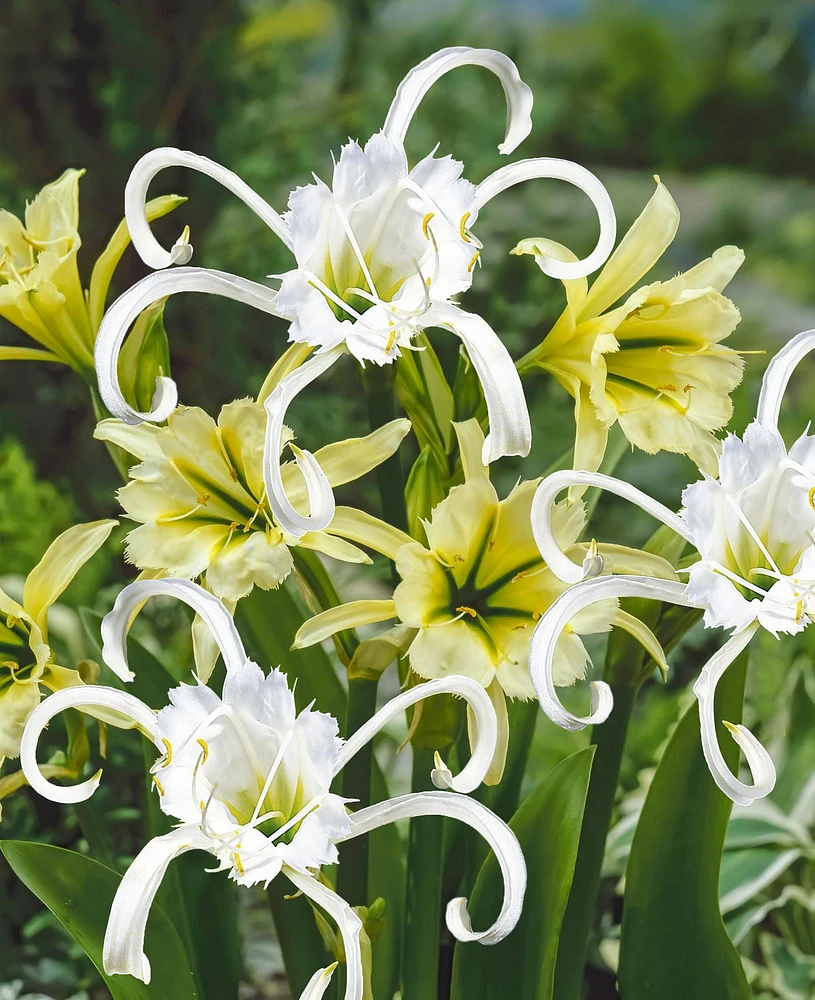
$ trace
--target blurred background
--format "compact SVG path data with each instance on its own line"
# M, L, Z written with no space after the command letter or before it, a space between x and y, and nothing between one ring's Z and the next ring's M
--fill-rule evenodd
M667 278L730 242L745 248L747 261L728 290L744 317L728 346L773 352L795 333L815 325L815 13L808 0L660 0L606 3L587 0L280 0L3 0L0 22L0 206L20 216L28 199L68 167L82 167L80 268L84 277L122 216L124 183L137 157L159 144L191 149L229 166L282 212L289 191L317 175L330 180L331 156L349 136L364 140L380 127L396 87L407 70L439 47L457 44L494 46L510 55L535 93L534 130L517 155L569 157L593 169L610 189L623 233L651 196L655 172L665 181L683 213L679 235L652 277ZM56 534L74 521L116 515L117 473L92 431L86 388L68 368L10 361L0 368L0 575L27 573ZM477 228L488 249L465 305L485 315L517 358L542 339L563 306L562 287L508 251L524 236L550 236L583 255L595 244L596 224L584 198L555 182L536 182L504 195L485 210ZM211 297L182 296L168 305L166 322L181 399L216 413L221 404L255 392L285 345L285 326L269 317ZM208 179L195 174L166 172L150 193L178 192L190 200L159 226L166 245L189 223L197 262L258 280L287 268L286 251L245 207ZM425 100L408 136L408 154L416 160L437 145L465 162L467 177L476 182L499 165L504 112L501 88L486 72L464 68L444 78ZM40 991L61 999L97 987L93 972L28 895L0 868L0 982L22 981L0 997ZM635 723L621 815L632 812L662 745L688 699L687 684L710 637L695 631L680 651L668 685L648 687ZM811 659L803 638L777 647L770 639L753 664L750 714L778 719L803 704L815 720ZM321 391L299 398L291 416L307 448L365 430L364 400L348 366L340 366ZM536 445L529 460L497 469L500 485L539 474L572 443L572 402L557 384L541 377L527 384ZM698 475L684 458L627 454L617 472L676 507L681 487ZM247 956L246 997L281 996L268 926L250 907L245 917L253 943ZM81 575L67 602L105 608L105 589L130 575L113 548ZM757 924L815 968L812 910L803 904L785 930L774 909ZM602 501L595 536L642 544L653 528L624 506ZM23 795L7 808L0 835L47 837L43 806ZM815 367L804 365L785 409L783 427L798 434L811 416ZM735 432L750 420L766 355L748 355L746 379L736 394ZM555 732L541 721L536 751L542 769L579 745L581 737ZM802 848L789 865L755 891L732 899L765 902L779 882L806 884ZM605 916L592 954L599 973L613 982L615 918ZM804 740L798 775L781 807L791 811L811 771L815 753ZM806 1000L815 993L764 977L756 995ZM116 275L119 292L146 271L131 250ZM342 501L376 509L374 487L364 482L347 491ZM755 936L743 938L747 961L769 968L768 948ZM609 860L608 898L617 892L624 849ZM23 343L22 335L0 320L0 344ZM76 829L51 835L60 843L74 843ZM346 594L357 585L347 571L340 577Z

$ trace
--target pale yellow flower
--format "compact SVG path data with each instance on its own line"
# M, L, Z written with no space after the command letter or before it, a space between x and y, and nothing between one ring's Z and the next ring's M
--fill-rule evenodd
M87 296L79 274L77 256L81 243L79 232L79 181L85 170L68 169L57 180L45 186L25 209L24 221L5 210L0 210L0 315L19 328L41 347L0 347L0 360L42 360L63 363L94 380L93 349L111 277L130 240L126 224L121 223L94 267ZM148 209L149 216L156 219L172 210L185 200L176 196L166 196L151 200Z
M574 468L595 472L603 458L609 428L617 421L630 442L650 454L663 450L686 454L706 473L716 476L720 444L714 433L726 425L732 414L731 392L741 382L743 362L738 353L722 344L740 322L739 310L721 293L744 260L743 251L730 245L719 249L711 257L667 281L656 281L628 294L659 259L674 238L679 224L679 211L667 189L658 179L656 192L591 285L583 278L564 282L568 306L543 342L518 363L522 373L537 369L551 373L575 399L576 438ZM570 251L547 240L531 239L521 242L513 253L571 259Z
M426 679L458 674L473 678L494 694L524 699L535 697L528 669L529 645L536 621L568 586L558 579L544 563L533 537L530 513L538 480L520 483L501 501L480 459L483 436L476 420L456 425L466 482L451 489L425 524L426 545L403 536L403 544L390 553L401 579L390 600L353 602L320 614L303 625L294 641L298 648L317 643L343 628L392 619L416 631L407 652L412 670ZM588 615L574 618L559 645L557 684L566 686L583 677L589 660L581 636L607 631L616 624L632 632L662 661L656 642L641 622L619 610L616 600L593 606ZM673 568L661 558L619 545L599 546L607 571L639 574L647 571L674 580ZM563 547L580 561L590 548L577 542L584 525L583 504L560 504L556 514L556 533Z
M274 521L266 496L263 477L263 450L267 416L263 405L247 397L222 407L217 422L199 407L178 407L163 427L147 424L129 426L113 418L98 423L94 436L119 446L142 461L129 471L130 482L118 491L119 499L128 516L139 523L127 536L127 560L151 574L199 580L221 599L232 603L247 595L253 588L276 589L293 569L292 547L301 546L350 563L370 562L370 557L352 541L377 551L389 548L393 529L380 520L350 507L338 507L329 528L297 537L287 534ZM315 453L333 487L348 483L372 470L395 452L411 427L407 419L391 421L367 436L334 443ZM302 475L294 462L283 465L284 486L296 507L307 509L308 499Z
M51 691L83 683L80 672L55 664L48 637L48 612L79 571L106 541L116 521L104 520L73 526L57 538L49 547L41 560L26 578L21 604L0 589L0 758L18 756L22 733L28 718L41 700L41 687Z

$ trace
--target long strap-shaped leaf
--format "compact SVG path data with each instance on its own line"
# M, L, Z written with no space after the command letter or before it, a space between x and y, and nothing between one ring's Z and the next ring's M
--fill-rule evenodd
M719 908L718 882L724 839L732 803L714 784L702 754L698 709L695 703L682 718L659 764L639 820L627 867L619 974L620 991L625 1000L675 1000L702 997L749 1000L751 993L738 955L725 930ZM741 717L747 657L743 653L731 666L716 691L716 718L737 722ZM720 744L731 768L737 765L738 747L723 731Z
M510 823L522 847L528 867L528 885L523 914L517 928L503 941L489 949L473 944L457 944L455 954L451 1000L492 1000L502 997L530 1000L551 1000L559 934L571 884L591 767L595 748L590 746L570 756L555 767L521 805ZM493 857L489 857L478 875L470 904L473 921L479 927L494 918L501 892L498 865Z

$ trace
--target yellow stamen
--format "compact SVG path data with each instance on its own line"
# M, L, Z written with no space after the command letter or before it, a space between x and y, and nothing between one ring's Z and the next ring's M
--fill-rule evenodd
M234 861L237 868L241 876L245 876L245 871L240 855L236 852L234 852Z
M457 613L462 614L466 614L474 618L478 618L477 612L473 608L466 606L460 606L455 609Z
M461 239L467 242L471 242L470 238L466 230L466 224L472 214L470 212L466 212L462 217L460 221L459 232Z
M799 624L803 615L803 600L799 600L797 603L795 621L796 625Z
M431 239L428 231L428 226L430 222L434 217L435 213L431 212L425 215L422 222L422 230L423 234L426 239Z
M209 755L209 748L207 742L202 738L198 738L197 743L201 746L203 753L201 764L206 763Z
M666 392L677 392L676 387L671 383L666 383L655 386L658 390Z
M815 510L815 486L809 490L808 495L808 501L811 507Z
M212 496L208 493L203 493L196 498L196 502L201 506L207 506Z
M160 796L165 796L165 790L161 783L155 775L153 775L152 780L158 790Z
M161 742L164 744L166 753L166 758L161 767L166 767L172 764L173 756L173 751L171 743L166 738L162 738Z
M467 267L467 272L470 273L473 271L474 267L480 256L480 250L477 250L473 256Z
M385 353L389 354L393 347L396 341L397 335L396 329L393 329L390 333L386 346Z

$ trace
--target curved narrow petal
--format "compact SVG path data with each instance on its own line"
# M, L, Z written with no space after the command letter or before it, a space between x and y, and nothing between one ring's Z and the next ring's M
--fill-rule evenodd
M808 330L793 337L774 357L767 368L763 378L757 409L756 421L764 426L773 429L777 428L782 400L790 379L796 367L805 356L815 349L815 330Z
M30 716L22 737L20 753L21 767L30 786L42 796L52 801L63 803L75 803L87 800L92 796L99 784L102 772L98 771L92 778L73 786L59 786L51 783L44 776L37 762L37 746L42 733L54 718L67 708L104 709L129 718L162 749L157 732L156 713L138 699L127 693L99 685L80 685L56 691L43 701Z
M148 275L121 295L106 312L98 332L94 352L95 367L101 396L110 413L128 424L140 423L145 420L161 424L177 406L178 396L176 383L169 377L161 376L156 379L156 389L149 412L137 411L128 404L122 393L118 376L119 355L130 326L142 311L167 296L183 292L197 292L219 295L251 306L276 316L274 289L224 272L201 268L189 267L168 272Z
M500 338L481 317L464 311L452 304L439 303L431 309L427 317L427 324L449 328L462 341L479 378L486 401L490 429L482 449L482 463L487 465L499 458L511 455L527 456L531 446L531 424L520 378L510 355Z
M464 421L453 422L453 428L458 442L460 458L465 482L475 479L489 479L489 472L483 463L483 457L485 438L479 422L475 417Z
M133 245L144 262L153 269L164 269L172 264L188 262L192 254L192 246L178 242L171 252L166 251L157 241L150 228L145 209L150 182L162 170L173 167L185 167L211 177L238 197L291 249L292 243L288 226L282 217L235 173L207 158L191 152L169 147L160 147L141 157L132 170L125 189L125 217Z
M755 624L733 635L710 659L702 671L693 688L699 703L701 737L704 755L712 776L721 791L739 805L748 806L756 799L764 797L772 791L776 778L775 767L768 752L751 732L744 726L724 723L744 754L753 778L753 784L747 784L741 781L732 773L721 752L716 731L715 706L714 702L716 686L726 670L748 644L760 626Z
M300 1000L320 1000L325 994L331 982L334 972L338 964L336 962L331 965L317 971L309 981L300 997Z
M597 211L600 225L600 232L596 247L588 257L576 262L568 262L540 255L536 257L537 265L548 275L562 280L578 278L592 273L602 265L612 252L616 236L616 218L613 205L606 189L596 176L584 167L570 161L551 158L536 158L516 162L500 168L479 184L476 190L476 202L479 210L497 195L512 186L533 179L556 179L565 181L577 187L589 197Z
M460 66L471 65L483 67L495 74L501 82L507 100L507 118L505 138L498 148L501 153L510 154L526 138L532 128L531 113L533 102L533 93L521 79L514 62L502 53L491 49L481 49L460 46L443 49L433 54L411 70L400 84L387 115L383 130L386 136L398 146L403 146L408 127L421 101L432 86L446 73Z
M362 926L362 922L354 910L336 893L310 875L302 873L285 866L283 872L295 886L322 909L336 922L344 944L346 967L346 983L344 1000L363 1000L364 980L361 947L359 937ZM310 995L303 993L301 1000Z
M191 607L208 627L221 652L227 671L243 666L247 659L243 644L230 613L220 600L200 586L188 580L166 578L153 580L139 580L125 587L118 596L112 609L101 622L101 633L103 642L102 655L105 662L124 682L132 681L135 676L128 666L127 651L127 635L133 618L145 601L154 596L166 596L176 598Z
M307 516L298 512L289 499L283 482L280 459L286 411L295 396L331 367L346 350L342 345L323 353L318 353L281 380L264 402L267 419L263 464L265 485L272 513L283 530L298 537L309 531L320 531L329 525L335 513L335 503L331 486L319 463L312 453L292 447L293 454L304 479L311 513Z
M292 648L297 649L314 645L345 629L386 621L397 616L395 602L391 599L385 600L361 600L349 602L316 615L304 623L296 633Z
M483 836L495 854L504 879L504 895L500 912L494 923L484 931L477 932L472 930L465 898L454 898L447 905L447 924L452 934L460 941L478 941L484 944L495 944L504 938L513 930L521 915L526 887L526 866L518 841L508 826L478 801L455 793L439 791L407 794L360 810L350 815L351 831L345 840L365 834L380 827L400 820L423 816L444 816L464 822Z
M691 607L695 606L687 597L686 587L680 583L633 576L611 576L586 580L576 584L560 596L543 615L536 626L531 642L529 658L531 678L544 713L561 728L576 731L601 723L607 719L613 707L613 698L610 687L603 681L591 682L592 693L590 714L585 717L576 716L566 710L557 696L553 679L553 668L557 644L562 632L577 613L598 601L611 598L639 597Z
M144 952L144 939L150 908L171 861L191 850L208 849L210 841L195 824L186 824L149 841L132 862L118 887L110 912L103 945L103 968L108 975L130 975L149 985L151 977L150 963Z
M354 508L340 506L336 508L334 517L324 532L342 537L366 546L394 561L399 550L406 544L413 543L413 539L403 531L372 515Z
M551 514L557 495L563 490L575 486L601 488L630 501L649 513L689 542L693 544L687 524L676 514L638 489L619 479L599 473L564 470L549 475L537 488L531 510L531 518L534 537L543 559L560 580L569 583L579 583L587 574L596 575L602 571L602 560L595 556L591 557L591 565L574 563L562 550L555 537L552 527Z
M612 620L613 625L621 628L634 638L654 660L662 673L663 677L667 676L668 666L664 650L652 630L639 619L619 608Z
M506 694L496 677L489 685L486 690L494 709L497 725L497 737L495 751L487 771L483 779L484 785L495 786L501 782L505 770L509 741L509 719L506 700ZM478 718L472 709L468 707L467 717L468 731L468 739L471 750L476 746L480 736ZM434 780L435 787L453 787L448 785L441 786Z
M475 716L476 736L469 761L457 776L453 776L449 769L438 761L431 775L435 787L465 793L473 791L482 783L490 768L496 749L498 734L496 713L489 696L482 686L468 677L454 675L418 684L392 699L349 738L338 753L335 763L335 775L339 771L394 718L413 705L439 694L452 694L465 699L469 708Z

